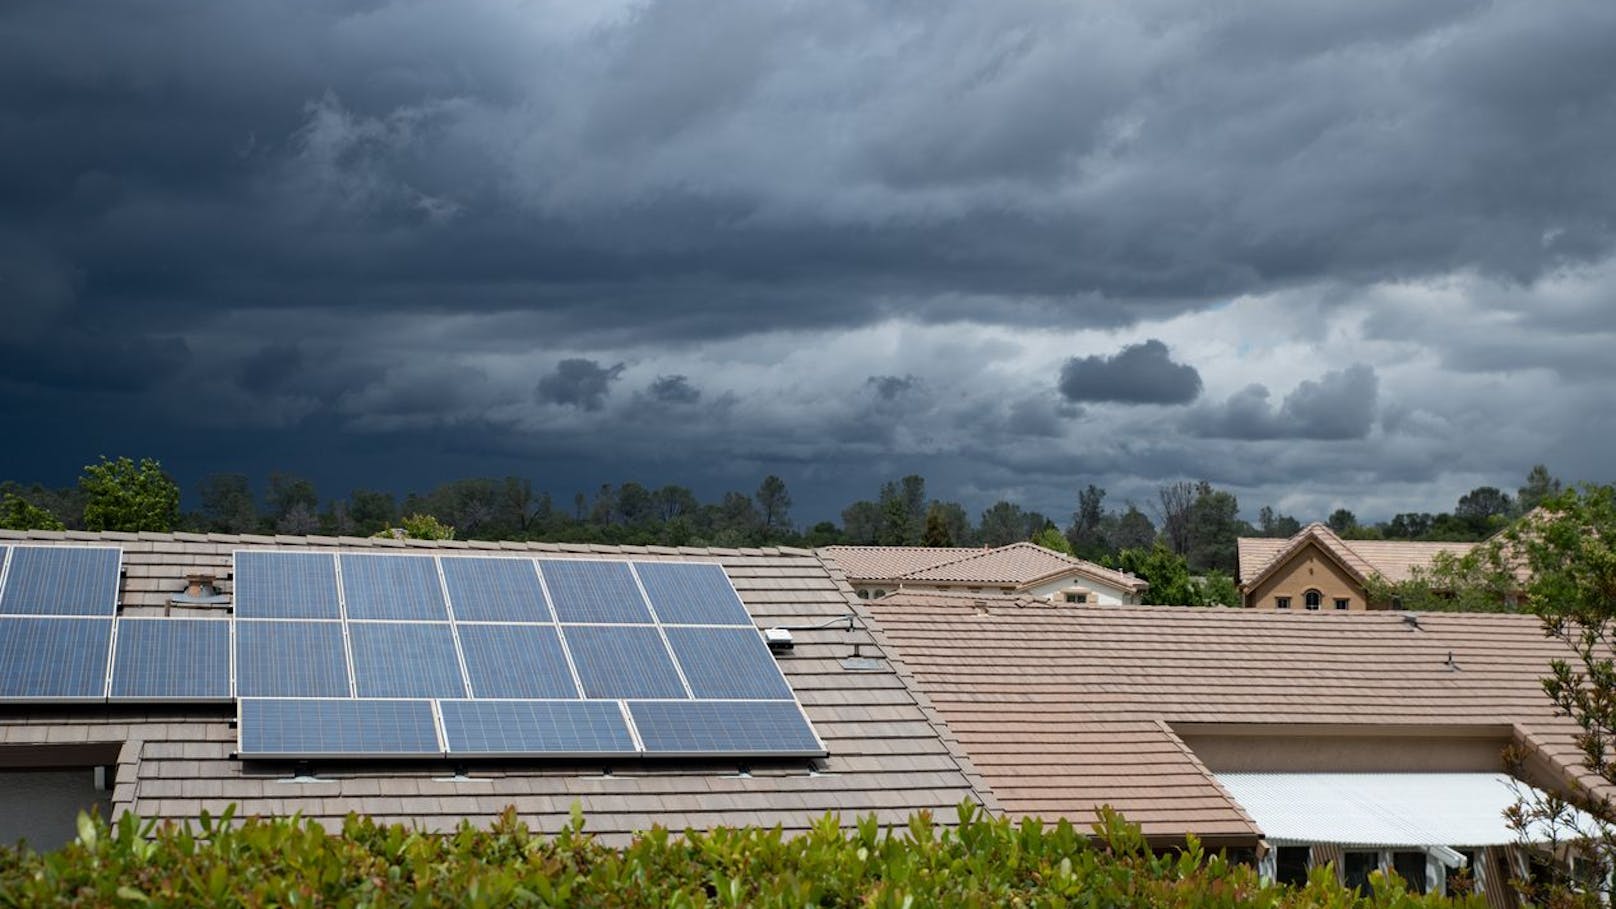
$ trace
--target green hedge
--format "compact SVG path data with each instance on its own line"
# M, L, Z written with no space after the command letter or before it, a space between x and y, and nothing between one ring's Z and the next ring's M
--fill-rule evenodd
M838 906L1305 907L1403 907L1453 905L1443 898L1410 896L1394 878L1362 901L1319 871L1305 888L1263 887L1252 869L1204 854L1195 844L1177 856L1155 857L1136 828L1109 814L1102 816L1093 841L1067 822L1052 825L991 819L969 805L960 807L957 827L940 827L923 813L899 831L885 831L870 817L847 829L828 816L805 835L789 837L777 829L722 829L675 836L656 828L623 850L604 847L584 831L580 816L554 837L533 833L509 812L489 830L465 825L453 834L433 835L350 816L337 837L309 820L205 818L198 827L143 825L127 814L114 825L84 818L76 842L45 855L0 849L0 906L134 906L138 905L259 906L748 906L773 907Z

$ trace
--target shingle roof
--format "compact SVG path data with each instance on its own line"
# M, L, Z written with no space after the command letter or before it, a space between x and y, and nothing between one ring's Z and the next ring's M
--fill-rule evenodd
M73 748L119 764L113 809L182 820L235 803L240 815L292 813L334 821L352 810L436 830L452 827L463 818L486 822L509 804L542 829L557 829L577 802L592 830L615 842L654 823L675 828L744 824L780 825L799 831L827 811L851 817L874 812L886 823L926 808L946 818L964 798L995 805L923 697L908 687L899 667L889 663L878 671L851 671L840 664L857 643L865 656L881 656L881 648L863 627L852 630L834 620L851 613L862 627L862 606L845 582L811 551L791 549L706 549L525 543L439 542L354 538L4 531L0 543L120 544L126 570L120 593L125 614L159 613L192 572L214 573L228 592L232 551L257 546L339 549L431 549L713 561L723 564L757 625L829 626L794 632L796 650L779 661L786 678L831 754L822 762L756 763L749 776L737 774L736 762L632 762L612 767L510 762L472 765L473 781L452 781L443 766L317 766L318 781L293 782L287 767L235 761L234 709L228 706L63 707L6 705L0 712L0 743Z
M1126 590L1144 590L1149 585L1140 578L1050 550L1029 542L1019 542L990 549L974 549L911 547L826 547L823 552L837 561L849 578L865 581L902 581L985 584L1026 586L1066 573L1077 573Z
M1439 542L1384 540L1344 540L1326 525L1314 522L1288 539L1241 537L1237 541L1240 583L1250 586L1311 540L1327 549L1362 578L1378 574L1387 581L1398 582L1409 580L1413 568L1427 568L1437 553L1466 554L1478 544L1470 542Z
M881 633L943 717L1008 813L1089 819L1099 805L1112 804L1154 836L1251 836L1256 828L1174 731L1174 724L1212 723L1476 726L1515 723L1519 738L1562 768L1577 766L1573 727L1555 718L1539 683L1552 657L1565 654L1530 615L1417 614L1418 629L1404 621L1411 613L1280 613L1248 610L1066 605L1027 598L965 597L904 591L867 604Z

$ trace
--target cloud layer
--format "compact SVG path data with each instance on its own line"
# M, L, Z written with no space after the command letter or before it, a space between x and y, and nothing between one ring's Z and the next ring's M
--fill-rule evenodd
M1020 0L998 3L761 2L345 3L278 9L179 1L139 9L22 2L0 9L0 414L35 443L0 450L0 476L61 482L100 452L156 453L184 469L304 470L338 488L511 470L567 492L629 477L744 489L768 471L792 481L799 510L825 515L888 477L917 470L975 507L1005 495L1058 514L1088 481L1141 500L1162 480L1201 476L1295 512L1443 507L1474 484L1512 485L1537 460L1572 478L1603 479L1616 426L1603 402L1616 317L1616 181L1616 7L1601 1L1356 3L1329 10L1271 0L1215 9L1176 0L1114 8Z

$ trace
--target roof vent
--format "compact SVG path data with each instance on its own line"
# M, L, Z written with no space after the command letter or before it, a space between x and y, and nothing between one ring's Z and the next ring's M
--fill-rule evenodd
M777 627L764 630L765 640L771 652L778 654L792 651L794 647L794 640L789 629Z
M844 670L858 672L870 672L883 671L888 668L884 660L863 655L861 651L861 644L854 642L852 655L839 661L841 666Z
M191 574L186 577L187 586L184 592L175 595L169 599L170 605L227 605L230 600L229 596L219 591L215 576L210 574Z
M1419 631L1423 630L1420 624L1418 615L1414 614L1402 615L1402 622L1412 631Z

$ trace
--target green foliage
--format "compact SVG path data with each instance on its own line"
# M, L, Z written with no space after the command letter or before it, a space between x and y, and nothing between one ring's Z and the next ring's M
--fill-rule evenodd
M64 530L65 526L53 513L32 503L18 495L7 493L0 497L0 529L21 530Z
M1043 530L1033 536L1031 541L1037 545L1055 552L1067 555L1074 555L1071 544L1065 534L1051 524Z
M400 529L406 539L431 540L451 540L455 538L455 528L443 523L434 515L417 513L402 517Z
M1238 586L1232 577L1220 571L1213 570L1206 573L1198 582L1200 601L1198 605L1235 607L1242 606L1242 598Z
M180 488L163 472L157 460L143 459L137 464L125 456L113 461L103 456L98 463L85 466L78 483L86 497L84 512L85 527L91 531L170 532L179 520Z
M1104 808L1090 838L1068 822L993 819L966 803L951 826L940 825L927 813L916 814L904 827L884 830L872 815L847 828L828 815L802 835L787 838L778 827L687 831L679 837L655 827L621 850L604 847L585 832L580 814L553 836L536 835L509 810L487 831L464 825L452 834L433 835L350 816L335 836L308 819L203 818L198 828L143 825L127 814L114 825L84 818L77 842L46 855L0 851L0 906L366 906L799 907L1052 906L1248 909L1402 909L1457 905L1441 898L1412 895L1395 879L1379 879L1373 896L1361 899L1320 871L1303 887L1263 886L1252 868L1206 853L1193 837L1183 851L1154 854L1138 829ZM1459 906L1484 907L1476 898Z
M922 542L926 547L951 547L957 545L948 520L948 516L941 503L933 502L927 511Z
M1513 611L1520 584L1502 548L1484 544L1461 556L1446 552L1434 554L1428 567L1414 567L1408 580L1392 584L1377 575L1369 579L1367 594L1371 603L1395 605L1400 608L1415 611L1490 612Z
M1128 549L1120 554L1118 567L1147 581L1150 586L1145 595L1149 603L1166 605L1197 605L1200 601L1200 592L1192 580L1185 560L1172 551L1164 541L1157 541L1148 549Z

